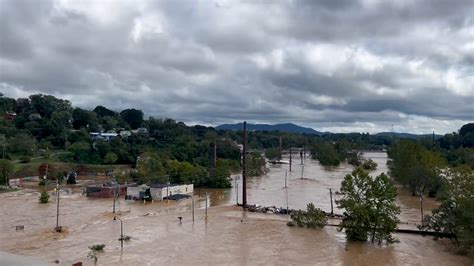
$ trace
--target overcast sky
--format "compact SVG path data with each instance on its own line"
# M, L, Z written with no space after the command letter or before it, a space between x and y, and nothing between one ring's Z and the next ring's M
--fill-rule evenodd
M68 99L76 106L87 108L103 105L112 109L138 108L143 110L146 116L168 117L191 124L215 125L242 121L266 123L292 122L322 131L343 132L370 132L391 131L392 125L396 132L430 133L433 129L440 134L458 130L461 125L474 121L474 0L405 0L383 1L372 0L230 1L211 0L127 1L0 0L0 92L15 98L37 93L49 94Z

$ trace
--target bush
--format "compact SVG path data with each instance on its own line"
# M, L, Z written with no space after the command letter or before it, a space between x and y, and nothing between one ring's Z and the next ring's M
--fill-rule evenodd
M364 160L363 164L362 162L362 167L366 170L375 170L377 167L377 163L375 162L371 159L367 160Z
M48 203L49 201L49 194L45 191L43 191L40 196L39 198L39 202L42 204Z
M286 224L289 226L294 226L295 223L298 227L316 228L323 228L327 223L327 219L325 213L320 209L315 207L313 203L308 203L306 211L300 210L291 213L290 217L293 221Z

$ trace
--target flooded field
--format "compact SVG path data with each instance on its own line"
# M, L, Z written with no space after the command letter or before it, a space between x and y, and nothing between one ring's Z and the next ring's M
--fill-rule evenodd
M208 190L211 194L207 222L205 218L203 190L195 192L196 205L195 222L192 221L191 200L166 203L155 203L125 202L122 198L117 205L123 224L124 235L131 236L131 240L124 243L123 250L120 245L120 220L113 220L112 199L88 199L78 193L62 193L59 223L66 229L60 234L52 232L56 222L56 205L53 197L51 203L44 205L37 204L39 192L31 190L0 194L0 250L12 253L35 257L51 262L58 260L63 266L80 261L92 266L93 261L87 258L88 246L95 244L106 244L105 252L99 256L99 265L165 265L209 265L356 265L469 265L469 259L449 253L446 241L435 241L430 237L402 234L395 235L401 242L387 247L366 243L346 243L344 232L339 232L333 227L316 230L286 227L287 216L243 212L235 206L236 192L234 188L227 190ZM286 190L290 208L302 208L310 201L326 211L330 211L329 188L337 191L344 175L351 172L352 166L344 165L329 170L323 168L315 161L306 158L303 180L301 174L302 167L297 160L288 176L288 189L284 189L286 165L269 165L270 170L267 175L249 179L248 190L250 204L286 206ZM400 188L398 203L402 209L401 220L413 224L419 221L419 201ZM378 173L385 170L386 154L366 154L380 163ZM425 210L435 206L435 202L427 200ZM15 231L15 225L25 225L24 231ZM184 217L181 224L178 216Z

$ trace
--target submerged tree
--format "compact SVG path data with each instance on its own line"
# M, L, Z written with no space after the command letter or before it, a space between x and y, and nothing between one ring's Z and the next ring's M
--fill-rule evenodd
M293 226L295 224L300 227L315 228L323 228L327 223L327 218L324 212L320 209L315 207L313 203L308 203L306 211L300 210L291 213L290 217L291 217L292 221L288 223L289 226Z
M441 203L438 208L434 209L431 215L425 216L423 225L419 228L424 229L429 229L444 233L454 237L454 241L461 253L468 254L474 258L474 173L466 166L453 169L448 174L445 188L440 195Z
M89 249L88 258L90 258L94 260L94 265L96 265L98 260L98 255L104 251L105 244L99 244L97 245L89 246Z
M362 241L367 241L369 234L372 242L377 240L380 244L384 240L391 243L395 240L391 235L396 228L398 221L397 216L400 212L399 208L395 205L396 188L386 175L382 174L373 179L370 175L361 168L356 168L351 174L346 176L341 185L341 191L344 195L342 199L337 201L338 207L345 209L341 225L339 230L345 229L346 235L349 240Z
M42 191L44 192L41 192L39 199L39 203L44 204L48 203L49 201L49 195L46 191Z

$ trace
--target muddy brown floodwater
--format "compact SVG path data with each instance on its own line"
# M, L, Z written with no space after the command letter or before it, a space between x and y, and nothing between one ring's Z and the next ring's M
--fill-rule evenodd
M66 230L62 233L53 233L56 220L56 205L54 201L45 205L37 204L39 192L27 189L15 192L0 194L0 250L17 254L40 258L51 262L58 260L63 266L80 261L90 266L94 262L87 258L88 246L95 244L106 244L105 251L99 256L98 265L275 265L469 265L469 260L465 257L455 255L447 251L447 242L416 235L396 234L400 242L389 246L381 246L368 243L348 243L343 232L339 232L333 227L316 230L287 227L288 216L243 212L235 206L236 192L234 188L227 190L207 190L211 195L207 221L205 221L204 200L204 190L195 192L196 207L195 222L192 221L191 200L169 203L147 203L118 201L117 208L123 221L124 235L131 236L121 249L118 239L120 235L120 220L113 220L111 199L87 199L79 193L61 193L60 223ZM288 189L284 189L285 171L289 165L269 165L270 173L261 177L250 178L248 186L249 202L264 205L286 206L286 190L290 208L302 208L310 201L328 212L330 208L328 187L337 190L344 175L351 172L352 168L349 164L330 169L322 168L317 162L307 158L305 162L304 176L301 180L301 167L298 159L293 166L294 171L288 174ZM402 209L401 220L413 226L419 221L419 202L401 188L397 202ZM385 171L386 154L382 153L371 153L364 155L375 159L380 166L374 174ZM425 209L429 210L437 204L427 199ZM25 225L24 231L15 231L15 225ZM179 223L178 216L183 216L183 222Z

